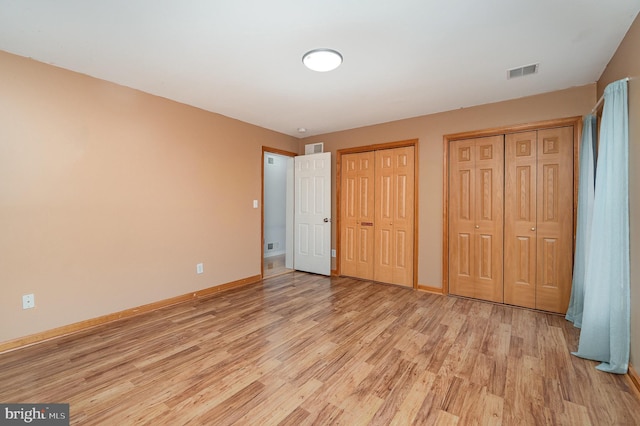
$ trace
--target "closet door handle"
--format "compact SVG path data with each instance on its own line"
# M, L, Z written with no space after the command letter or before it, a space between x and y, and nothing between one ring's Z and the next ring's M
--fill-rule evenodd
M535 231L537 229L535 227L531 227L531 231Z
M479 229L479 225L475 225L475 229Z

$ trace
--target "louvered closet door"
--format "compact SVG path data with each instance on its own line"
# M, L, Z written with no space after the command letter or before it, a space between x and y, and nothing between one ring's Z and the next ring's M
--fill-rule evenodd
M413 286L414 179L414 146L408 147L380 150L375 152L376 201L375 214L376 249L375 254L374 279L377 281L408 286Z
M505 287L505 303L560 313L566 312L570 295L572 275L573 240L573 127L564 127L506 135L505 162L506 171L505 186L505 260L504 265Z
M504 136L496 136L467 140L453 141L450 145L449 203L449 286L452 294L499 302L503 302L503 275L502 271L503 251Z
M374 260L374 192L374 151L368 152L343 155L341 170L341 189L342 193L341 202L341 239L342 243L341 256L341 271L343 275L373 280Z

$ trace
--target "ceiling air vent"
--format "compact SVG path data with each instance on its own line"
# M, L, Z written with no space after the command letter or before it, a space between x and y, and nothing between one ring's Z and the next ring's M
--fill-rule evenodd
M529 75L538 73L539 64L532 64L528 65L519 67L507 70L507 78L510 79Z
M305 155L318 153L322 153L323 151L323 142L319 142L319 143L310 144L306 144L305 147Z

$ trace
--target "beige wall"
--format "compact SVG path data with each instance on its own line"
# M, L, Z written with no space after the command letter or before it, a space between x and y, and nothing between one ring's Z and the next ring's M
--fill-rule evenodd
M640 365L640 266L637 261L640 255L640 173L637 166L640 162L640 54L640 14L635 20L598 82L598 95L602 94L609 83L626 77L632 77L628 84L629 94L629 183L630 233L630 253L631 265L630 276L631 298L631 361L637 372Z
M252 200L261 198L261 145L296 151L297 139L161 98L20 57L0 52L0 286L0 342L260 274L261 262L260 209L252 209ZM36 309L21 310L21 296L35 293ZM204 275L194 274L197 262L204 262Z
M596 91L595 84L519 99L408 119L372 126L306 138L301 141L301 147L306 143L324 142L325 150L331 151L335 157L336 150L352 147L419 138L419 235L418 284L442 288L443 185L443 135L546 120L584 115L590 111L596 101ZM335 185L335 169L334 171L333 188L334 218L336 214ZM334 224L333 235L334 246L336 232Z
M304 144L320 141L335 155L336 149L417 138L419 142L419 285L442 286L442 137L446 134L587 114L597 99L595 84L531 97L452 111L297 140L293 138L201 110L9 54L0 51L0 192L0 220L5 231L0 239L0 280L4 289L0 304L0 342L259 274L260 270L260 210L251 209L251 200L260 198L261 145L302 152ZM21 310L21 295L35 293L37 309ZM205 275L195 275L195 263L205 263Z

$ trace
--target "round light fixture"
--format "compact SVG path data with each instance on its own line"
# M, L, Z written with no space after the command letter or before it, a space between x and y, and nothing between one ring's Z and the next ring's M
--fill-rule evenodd
M340 66L343 60L342 55L338 52L331 49L321 48L319 49L315 49L308 52L303 55L302 61L306 67L314 71L321 72L325 72L333 70Z

